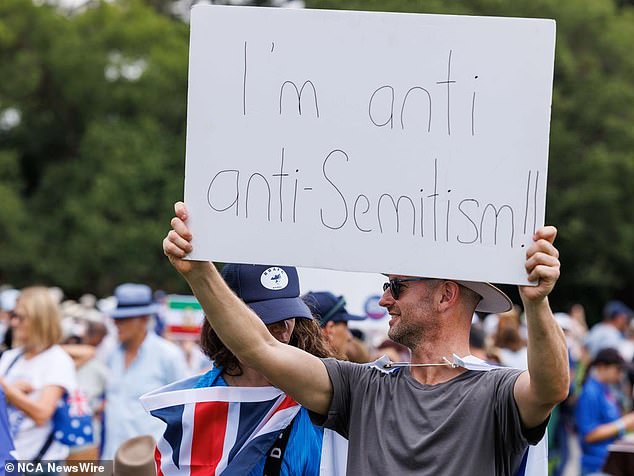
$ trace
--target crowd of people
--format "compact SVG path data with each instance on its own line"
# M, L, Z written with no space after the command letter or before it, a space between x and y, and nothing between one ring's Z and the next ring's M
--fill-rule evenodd
M19 290L6 286L0 290L0 392L8 405L0 407L0 413L6 409L8 428L14 450L10 456L27 461L66 460L70 461L111 460L119 447L131 438L149 434L157 441L163 433L165 424L146 413L138 399L147 392L192 375L200 375L205 385L263 386L269 383L253 369L240 363L223 344L205 320L196 339L180 339L165 331L163 294L143 284L125 283L115 288L112 296L99 300L88 294L76 300L65 299L61 289L35 286ZM352 335L346 323L366 318L348 313L344 297L326 291L306 293L295 308L291 308L289 316L275 312L265 320L271 333L316 355L355 359L360 362L369 362L374 354L361 338ZM54 429L54 415L61 397L79 388L92 414L92 441L65 446L50 436ZM237 265L226 265L225 271L229 277L232 270L246 269ZM299 299L299 283L295 272L295 298ZM293 325L289 333L288 317L293 317ZM6 459L10 454L0 452L0 458ZM294 269L286 268L291 276Z
M549 445L550 475L576 474L572 470L565 472L566 467L578 468L581 474L629 474L618 472L607 472L614 463L608 461L610 445L625 438L627 433L634 430L634 313L624 302L613 300L605 304L601 321L589 328L583 307L577 303L566 312L555 313L554 317L565 334L569 358L570 386L567 398L555 409L549 423ZM500 365L527 369L526 341L527 333L525 320L515 308L507 313L489 315L474 319L470 335L472 354ZM572 446L577 446L580 456L577 461L573 460L577 453Z
M302 405L286 434L279 467L272 456L280 447L253 462L249 474L319 474L320 459L311 459L311 448L321 452L325 426L348 439L348 472L358 475L382 467L405 474L419 468L441 464L445 470L464 461L436 458L460 439L479 442L476 460L490 459L496 474L508 474L526 463L526 447L540 442L548 424L550 473L560 475L571 461L570 445L576 439L581 450L581 475L608 474L610 445L634 430L633 398L634 312L622 302L611 301L605 305L603 320L589 329L581 305L553 316L545 300L558 276L546 274L557 266L553 232L546 229L536 238L536 253L546 255L539 286L521 290L524 309L512 304L502 292L487 284L388 275L381 302L391 315L390 327L383 339L368 341L354 323L365 318L348 313L344 296L326 290L301 294L297 272L293 267L225 264L221 277L210 264L180 260L190 250L184 210L179 213L177 225L163 244L167 255L191 286L207 316L197 339L181 339L164 331L162 295L142 284L122 283L109 298L99 300L88 294L75 301L65 300L61 289L35 286L17 290L5 286L0 292L0 394L7 403L0 406L0 423L5 420L15 459L34 461L111 459L133 438L150 434L157 442L166 436L166 422L149 414L138 400L143 394L191 376L196 388L277 386ZM68 446L53 437L58 402L78 388L92 415L91 437ZM437 316L452 325L428 320L422 330L411 317L419 313ZM489 370L500 366L506 371L464 372L469 369ZM454 354L469 363L458 365L450 361ZM484 431L496 435L490 440L475 437ZM485 415L465 424L476 411ZM460 385L457 398L451 394ZM426 407L419 406L423 394Z

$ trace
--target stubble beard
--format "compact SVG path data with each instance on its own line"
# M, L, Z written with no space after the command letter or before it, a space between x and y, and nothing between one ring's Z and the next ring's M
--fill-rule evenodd
M416 343L420 341L421 333L419 327L410 324L412 323L402 323L402 322L392 326L388 332L388 337L392 340L411 349L415 346Z
M394 341L407 347L412 350L424 343L433 340L437 334L437 327L430 318L432 314L432 310L429 305L423 302L410 311L405 313L409 319L404 320L402 311L398 321L388 330L388 337Z

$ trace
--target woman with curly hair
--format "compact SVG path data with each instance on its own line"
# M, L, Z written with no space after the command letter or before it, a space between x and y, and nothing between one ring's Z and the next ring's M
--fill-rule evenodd
M333 352L323 337L318 323L313 318L309 309L299 296L299 283L296 268L290 267L238 264L226 264L223 269L223 277L229 286L261 319L276 339L304 350L318 357L333 357ZM261 387L271 385L261 373L239 361L223 343L205 319L201 334L201 349L214 363L214 367L197 381L196 388L222 386ZM280 475L319 475L323 428L313 425L306 409L302 408L286 431L288 442L281 457ZM264 455L248 476L268 474L265 470L268 456Z

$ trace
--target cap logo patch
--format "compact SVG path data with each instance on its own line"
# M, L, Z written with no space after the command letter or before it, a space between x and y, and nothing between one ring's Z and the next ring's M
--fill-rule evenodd
M266 288L270 290L279 290L283 289L287 287L289 281L287 273L283 269L279 267L270 267L263 272L260 280L262 285Z

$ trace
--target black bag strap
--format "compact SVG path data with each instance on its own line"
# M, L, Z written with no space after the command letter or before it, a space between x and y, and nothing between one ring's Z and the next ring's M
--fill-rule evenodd
M39 463L50 447L53 442L54 438L54 431L53 429L47 438L44 444L36 456L33 461L33 463Z
M11 362L8 366L4 373L5 378L8 374L10 370L24 354L24 351L20 352L18 354Z
M277 438L267 454L267 456L263 472L263 476L279 476L281 473L282 461L292 428L294 421L294 418L290 423Z

